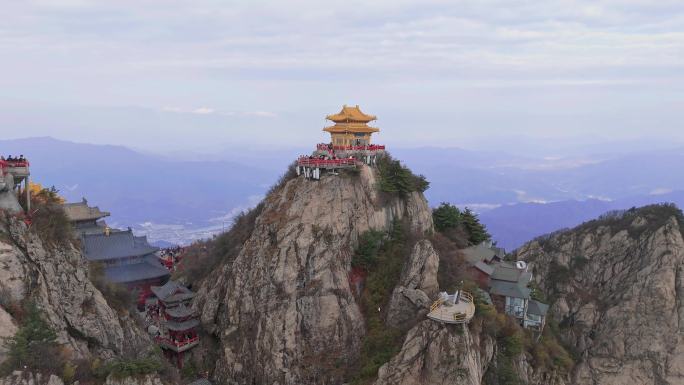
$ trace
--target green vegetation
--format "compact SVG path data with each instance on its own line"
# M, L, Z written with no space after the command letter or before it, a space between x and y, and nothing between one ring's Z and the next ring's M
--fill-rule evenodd
M61 377L65 384L70 384L77 381L81 384L87 385L104 384L109 376L118 379L155 374L160 376L164 383L177 383L177 375L168 363L162 359L161 353L157 347L139 356L118 358L112 361L103 363L100 359L96 359L90 360L82 359L71 362L66 362L63 366L61 373Z
M442 232L450 229L454 229L462 223L462 216L459 208L446 202L442 202L439 207L435 208L432 213L435 226L436 230Z
M467 207L462 211L457 207L443 201L437 208L433 209L433 219L436 230L454 242L459 249L471 245L476 245L484 241L492 239L490 235L475 213Z
M145 357L130 359L120 359L97 368L96 375L101 378L105 378L111 375L115 378L124 378L157 373L161 371L164 366L160 359L155 355L151 354Z
M403 263L408 249L408 239L406 226L400 222L395 221L389 234L385 235L375 231L366 232L362 235L359 247L353 259L353 265L364 270L367 274L366 283L361 299L362 308L366 318L367 334L364 341L359 362L360 368L354 380L354 384L367 383L375 377L380 366L389 361L400 349L404 335L403 331L385 326L382 310L388 302L393 289L399 280Z
M371 270L376 266L378 254L384 237L384 233L373 230L369 230L361 235L358 248L352 259L352 266L360 268L367 272Z
M412 173L410 169L402 165L400 161L392 159L388 154L378 159L377 164L379 175L379 179L378 188L385 193L396 195L403 197L414 191L423 192L428 189L429 183L423 175L416 175Z
M32 222L31 229L34 230L46 247L63 247L71 245L75 242L71 225L62 207L64 200L58 193L60 192L54 187L44 188L38 184L31 184L32 200L31 220ZM21 204L25 206L25 200L20 199Z
M490 240L491 238L490 234L487 231L485 225L480 222L478 217L473 211L466 207L461 217L463 226L469 235L469 241L471 245L475 245L479 244L484 241Z
M7 358L0 367L0 374L6 375L15 370L22 370L27 369L34 372L47 373L59 373L62 369L64 361L62 354L56 341L56 334L44 319L39 309L32 301L24 305L22 322L15 335L6 339L3 344L8 349Z

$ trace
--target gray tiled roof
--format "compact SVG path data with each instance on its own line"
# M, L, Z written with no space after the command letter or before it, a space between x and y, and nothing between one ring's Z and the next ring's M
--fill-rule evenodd
M154 253L159 249L148 244L146 237L138 237L134 236L131 230L124 231L112 232L108 235L102 234L83 234L83 250L85 255L88 260L93 261L139 256L143 256Z
M170 280L165 284L161 286L152 286L151 290L157 298L163 301L175 300L187 298L192 298L194 295L190 290L176 281Z
M169 330L177 331L181 331L196 327L199 325L199 320L195 318L193 319L192 319L180 322L171 321L167 321L166 324Z
M518 298L529 299L530 297L531 289L514 282L510 282L502 281L492 280L490 284L491 286L490 290L490 294L499 295Z
M108 280L118 283L127 283L150 279L166 277L170 275L168 270L160 265L156 265L150 262L149 261L133 264L117 266L105 267L105 275Z
M165 310L166 313L172 317L176 318L180 318L189 316L194 314L194 310L190 307L182 305L179 305L179 306L167 308Z
M467 261L474 265L478 262L482 261L487 262L491 262L495 256L503 258L503 249L490 247L484 243L474 246L472 246L462 250L465 256Z
M510 264L505 262L501 262L495 266L493 273L492 272L491 278L496 280L512 282L519 282L524 272L525 271L521 270ZM529 280L523 284L527 284Z
M530 300L528 303L528 308L527 313L536 315L545 316L548 311L549 305L539 302L535 300Z
M494 266L489 265L482 261L478 261L480 262L475 263L474 267L486 274L488 275L492 274L494 270Z

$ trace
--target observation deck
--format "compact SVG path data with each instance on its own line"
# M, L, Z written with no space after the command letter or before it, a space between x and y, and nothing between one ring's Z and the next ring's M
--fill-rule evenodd
M466 324L471 320L475 312L475 307L472 295L466 291L460 290L451 296L445 292L440 293L439 298L433 303L427 316L429 318L439 322L451 324Z

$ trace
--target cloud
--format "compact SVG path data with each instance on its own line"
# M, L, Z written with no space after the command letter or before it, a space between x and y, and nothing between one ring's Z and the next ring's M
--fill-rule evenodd
M249 117L272 118L279 116L276 113L268 111L248 111L240 112L219 110L208 107L186 108L163 106L160 111L176 113L183 113L201 115L206 115L215 114L225 116L238 116Z
M214 109L207 107L198 107L200 108L196 108L190 111L191 113L203 115L209 114L213 114L215 111Z
M669 188L656 188L649 192L649 195L664 195L673 192L673 189Z
M312 0L219 2L212 0L183 1L168 0L162 8L157 1L86 2L81 0L35 1L3 3L4 22L0 25L0 71L14 75L0 77L0 98L54 102L57 94L61 103L72 106L133 107L175 113L147 119L133 113L106 121L127 122L137 138L126 137L132 143L160 143L159 131L170 144L175 139L220 142L214 138L189 137L180 131L191 126L211 127L223 141L238 140L237 134L261 130L260 141L300 143L304 127L318 127L321 117L345 102L360 103L383 118L383 128L405 142L462 144L465 136L564 134L578 136L601 134L608 138L641 133L684 138L677 129L684 75L684 3L679 0L546 0L438 0L316 1ZM90 115L74 123L68 115L57 121L39 121L45 113L15 119L17 112L9 108L11 115L0 116L0 125L31 130L31 135L55 135L55 127L68 127L72 139L102 133L84 122L103 120ZM228 117L240 122L228 134L225 126ZM418 122L431 129L415 131ZM168 131L173 122L178 126L173 133ZM112 137L122 130L107 130Z
M254 116L261 117L272 118L277 117L277 114L272 112L266 111L254 111L252 112L245 112L244 115L249 116Z

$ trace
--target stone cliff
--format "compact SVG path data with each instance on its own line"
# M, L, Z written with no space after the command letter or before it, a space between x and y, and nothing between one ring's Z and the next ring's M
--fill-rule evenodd
M72 246L46 246L23 222L5 215L0 226L0 293L2 297L2 306L6 307L13 303L20 304L31 300L44 312L46 319L56 332L58 337L58 342L69 350L75 358L89 358L98 357L106 359L123 354L127 351L135 352L143 345L149 345L150 341L147 336L128 315L121 315L111 308L101 294L89 280L86 262L80 252ZM1 335L5 336L12 335L16 327L14 321L3 308L0 314Z
M674 207L662 205L646 207L608 215L601 219L528 243L517 251L517 258L533 262L536 282L552 301L551 315L559 324L560 333L564 341L575 348L578 362L573 374L573 384L646 384L671 385L684 383L684 246L682 213Z
M222 348L216 367L215 377L221 382L230 383L285 384L342 383L358 356L365 332L364 318L354 296L349 280L351 261L361 234L370 229L387 231L394 220L405 219L413 233L421 235L432 231L432 215L425 199L420 193L409 194L405 199L382 197L377 193L375 175L370 167L362 167L358 175L325 176L319 181L296 178L289 180L266 198L251 235L235 260L223 264L203 281L195 302L200 309L204 326L219 339ZM411 286L426 284L434 291L434 282L417 282Z

